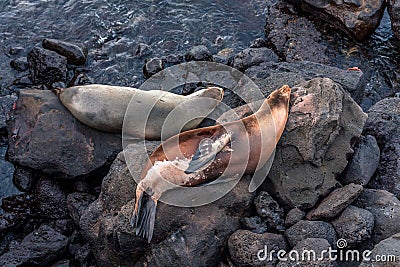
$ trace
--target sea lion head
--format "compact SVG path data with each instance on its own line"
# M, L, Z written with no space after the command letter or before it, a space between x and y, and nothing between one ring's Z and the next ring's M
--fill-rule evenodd
M288 108L289 106L290 97L291 89L288 85L285 85L280 88L281 89L276 90L269 95L267 99L268 99L268 102L271 108L276 107L284 106L284 107Z
M188 96L195 97L199 96L204 97L206 97L214 99L218 101L221 101L223 97L224 91L222 88L213 86L210 86L205 89L200 90Z

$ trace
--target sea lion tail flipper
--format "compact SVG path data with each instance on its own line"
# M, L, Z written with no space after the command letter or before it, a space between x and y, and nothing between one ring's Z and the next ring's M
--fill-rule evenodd
M136 197L135 201L134 212L131 218L130 222L132 227L136 228L138 223L138 219L139 213L141 209L142 198L143 196L144 191L138 187L136 190Z
M153 198L151 198L146 197L141 199L141 201L146 201L146 202L143 207L138 212L135 223L136 227L136 235L143 237L143 238L147 238L148 244L151 241L154 229L155 217L156 214L157 200Z
M217 134L208 138L202 140L199 144L197 149L189 163L189 165L185 171L186 174L189 174L198 171L202 169L210 162L215 158L218 153L226 147L231 140L232 134L231 132L225 132L222 134Z

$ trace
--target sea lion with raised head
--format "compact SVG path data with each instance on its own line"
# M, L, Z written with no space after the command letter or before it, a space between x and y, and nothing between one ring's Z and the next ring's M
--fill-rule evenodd
M198 91L190 95L186 96L179 95L165 91L157 90L152 90L146 91L128 87L115 86L95 84L78 86L62 89L56 89L55 91L63 105L81 122L93 128L103 131L113 133L121 133L126 112L129 104L132 99L141 99L130 105L130 115L139 117L138 120L142 121L146 119L140 111L145 110L153 111L154 114L146 125L146 129L130 129L129 133L131 137L152 140L159 140L161 137L161 132L164 121L171 111L186 101L196 100L203 97L214 99L216 101L199 101L197 109L199 117L188 122L182 120L186 120L185 114L175 116L174 120L179 126L181 119L184 124L183 131L192 129L198 126L204 117L214 110L223 97L223 89L216 87L210 87ZM171 136L178 133L180 129L173 129L170 134Z
M258 111L252 115L236 121L193 130L181 133L170 138L164 142L150 155L149 159L141 173L140 180L137 186L134 213L131 220L132 226L136 228L136 234L145 238L150 242L153 234L157 202L165 193L179 186L189 187L198 186L213 181L222 175L228 178L239 174L252 174L264 165L272 154L278 141L283 133L288 116L288 112L291 89L286 85L271 93L263 103Z

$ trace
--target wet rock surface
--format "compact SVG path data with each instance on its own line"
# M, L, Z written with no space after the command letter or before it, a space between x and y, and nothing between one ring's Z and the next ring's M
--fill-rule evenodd
M352 139L360 137L366 116L361 109L340 86L329 79L314 79L292 89L291 107L285 131L278 144L274 161L269 176L272 187L264 182L265 189L287 206L293 208L308 209L313 207L317 202L319 198L328 194L338 185L336 178L345 168L347 164L346 153L354 153L351 145Z
M43 39L42 44L43 48L53 51L65 57L66 57L68 64L81 65L85 64L88 51L84 44L79 44L79 45L59 40L53 39Z
M38 47L34 47L27 57L30 73L30 78L34 83L39 84L51 84L55 82L62 81L66 81L67 65L67 59L55 52Z
M330 223L322 221L313 221L301 220L285 231L285 236L287 240L292 247L297 245L301 241L307 238L322 238L327 240L332 247L336 247L336 239L337 241L336 233L333 227Z
M67 178L71 178L88 174L102 167L106 164L110 164L117 154L121 149L121 140L119 136L100 132L86 126L77 121L60 102L55 94L51 91L33 90L22 90L19 97L16 107L12 115L14 119L8 122L8 129L10 144L8 154L10 161L19 165L23 166L56 176Z
M185 57L186 61L193 61L191 60L198 61L210 61L212 58L212 56L208 48L204 45L199 45L191 48L189 50L186 54Z
M310 220L329 219L335 217L341 213L345 209L360 195L363 189L362 185L350 184L338 189L333 190L326 198L324 198L320 204L318 204L316 208L307 213L306 219Z
M332 224L337 234L339 239L342 238L346 240L348 247L354 247L367 240L371 237L374 225L374 217L372 213L367 210L363 209L353 206L348 206L338 217L331 221Z
M355 152L348 166L344 177L341 181L345 184L353 183L358 184L365 186L367 185L374 174L379 164L380 156L380 150L376 140L374 136L368 135L363 137L355 149Z
M400 203L399 199L392 194L388 192L383 190L369 189L364 189L359 198L352 204L360 208L365 209L372 213L374 216L375 223L374 230L372 236L372 240L376 243L380 242L380 241L389 237L394 234L400 232L400 226L398 223L400 219Z
M229 253L232 260L237 266L275 266L277 259L275 256L271 261L268 255L264 255L268 252L266 251L259 253L259 251L265 250L265 245L269 251L273 250L278 251L287 249L287 244L285 240L283 235L274 234L270 233L260 234L253 233L245 230L238 230L229 237L228 243ZM265 256L264 261L259 259Z
M385 1L381 0L342 1L324 1L310 0L296 1L292 0L290 1L299 6L304 10L313 14L326 21L337 28L342 30L357 40L363 40L370 36L379 25L381 19L385 8Z

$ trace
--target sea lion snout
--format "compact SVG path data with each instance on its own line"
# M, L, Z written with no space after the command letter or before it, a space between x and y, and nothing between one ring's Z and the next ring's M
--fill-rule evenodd
M281 95L289 96L291 92L291 88L287 85L282 86L279 90L278 90Z
M211 86L199 91L188 96L197 96L206 97L210 98L215 99L218 101L221 101L223 97L224 91L222 88L214 86Z

